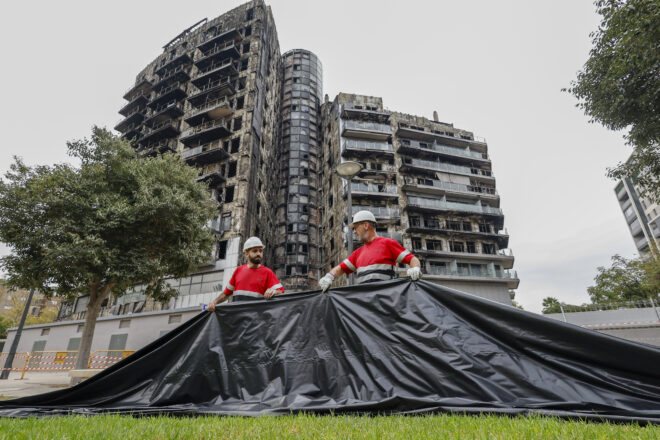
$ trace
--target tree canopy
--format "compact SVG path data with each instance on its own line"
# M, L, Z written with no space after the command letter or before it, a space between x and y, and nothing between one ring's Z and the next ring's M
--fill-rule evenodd
M660 204L660 3L656 0L597 0L595 4L602 19L598 29L591 34L593 45L588 59L576 79L567 90L578 99L578 106L594 121L612 130L628 129L627 140L634 150L628 161L608 170L608 175L616 180L625 177L633 177L643 190L642 194Z
M594 279L595 284L587 289L592 303L603 303L636 301L657 297L660 292L659 266L660 260L652 259L627 259L615 254L612 258L612 265L608 267L598 267L598 273Z
M68 143L68 154L79 161L79 166L65 164L29 167L17 158L0 183L0 239L10 247L11 254L0 259L0 265L8 274L7 281L10 286L28 289L34 288L48 296L54 293L66 300L72 300L80 294L90 294L80 354L84 354L86 344L90 345L97 314L104 299L110 293L121 297L129 287L139 284L147 285L147 294L159 300L165 300L177 293L164 282L165 277L183 277L210 257L213 241L212 234L206 224L217 215L217 207L210 199L207 187L196 181L197 173L177 156L170 154L137 160L135 152L127 142L116 137L106 130L94 127L91 138ZM77 360L83 367L87 360Z

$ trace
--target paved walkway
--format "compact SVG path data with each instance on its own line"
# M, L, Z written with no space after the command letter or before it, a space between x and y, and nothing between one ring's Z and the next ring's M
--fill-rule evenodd
M0 380L0 399L4 399L21 397L44 393L60 389L69 387L70 378L67 371L63 373L57 372L42 373L38 372L27 372L24 379L20 379L21 372L11 372L7 380Z

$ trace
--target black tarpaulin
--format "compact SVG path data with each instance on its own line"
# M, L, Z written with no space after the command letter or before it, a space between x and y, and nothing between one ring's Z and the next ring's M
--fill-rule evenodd
M75 387L40 395L0 402L0 416L48 415L72 413L195 414L241 415L282 414L298 411L322 413L411 413L431 411L446 412L519 414L528 413L612 420L660 422L660 350L560 322L426 282L403 279L330 290L327 294L313 292L285 295L272 300L222 305L215 313L204 312L124 360Z

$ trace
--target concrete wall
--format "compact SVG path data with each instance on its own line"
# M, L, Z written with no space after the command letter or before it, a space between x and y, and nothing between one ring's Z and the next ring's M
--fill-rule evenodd
M621 338L652 345L660 346L660 310L653 308L639 308L635 309L623 309L599 311L573 312L562 315L561 313L547 314L546 317L563 321L586 328L595 330Z
M172 310L98 318L91 350L109 350L111 337L115 335L127 334L126 345L121 349L130 350L138 350L167 332L175 328L200 313L200 307ZM36 341L45 341L45 347L41 350L50 351L66 351L72 338L80 338L82 334L80 327L85 321L76 320L29 326L24 327L17 350L18 352L32 351L33 346ZM14 339L17 328L9 329L5 347L8 351ZM129 321L128 328L124 321Z

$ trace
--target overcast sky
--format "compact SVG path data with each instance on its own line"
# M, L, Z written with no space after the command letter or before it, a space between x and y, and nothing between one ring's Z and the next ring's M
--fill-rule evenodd
M630 257L637 253L612 189L616 183L605 177L606 168L626 159L630 152L621 135L591 123L575 106L575 98L559 90L568 86L586 60L591 44L588 35L600 22L590 0L527 1L362 1L271 0L282 52L295 48L309 49L319 56L324 66L324 90L331 98L341 91L382 97L387 109L431 117L434 109L442 120L486 138L517 269L521 282L515 298L527 310L540 311L542 298L553 295L568 303L588 302L586 288L591 285L597 266L606 265L614 253ZM114 127L121 117L116 111L123 106L122 94L133 84L136 74L159 54L162 46L184 29L205 17L213 18L244 2L240 1L125 1L99 2L64 1L12 2L4 6L0 19L2 50L0 126L3 137L0 149L0 173L5 173L14 154L23 157L28 164L50 164L67 160L65 141L89 135L92 124Z

